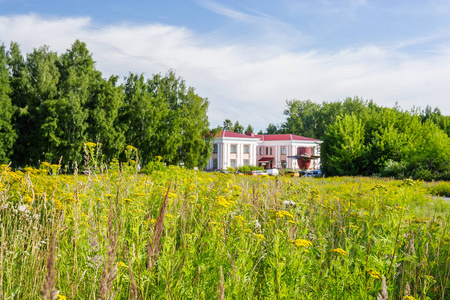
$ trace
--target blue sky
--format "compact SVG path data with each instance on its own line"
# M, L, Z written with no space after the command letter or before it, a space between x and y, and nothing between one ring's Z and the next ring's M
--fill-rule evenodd
M218 1L201 0L189 1L100 1L0 0L0 39L3 43L18 42L25 53L44 44L61 54L77 39L86 42L104 76L115 75L125 76L130 72L150 74L164 73L171 69L184 78L188 85L195 87L200 96L208 98L210 102L209 117L212 126L220 125L226 117L245 125L250 124L258 130L266 128L269 123L279 124L284 121L285 101L289 99L310 99L317 102L342 100L348 97L358 96L364 99L372 99L380 105L392 107L396 101L404 109L415 107L438 106L445 115L450 115L450 1L422 1L322 0L300 1L289 0L269 1L244 0Z

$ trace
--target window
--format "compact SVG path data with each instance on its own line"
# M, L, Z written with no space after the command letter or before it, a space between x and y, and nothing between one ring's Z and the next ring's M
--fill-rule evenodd
M249 166L250 165L250 161L248 159L244 159L243 162L245 166Z
M230 146L230 153L237 153L237 146L238 145L234 144Z
M263 148L262 150L262 148L264 147L259 147L259 154L262 155Z
M217 159L213 159L213 169L217 169L218 165L218 163Z
M286 147L281 147L281 154L284 155L286 154Z
M270 155L272 155L272 147L270 147Z
M268 149L270 148L266 147L266 155L268 155Z
M250 146L248 145L244 145L244 153L249 153L250 151Z
M216 153L218 152L218 145L217 144L213 144L213 151L211 152Z
M282 168L286 168L287 165L285 160L282 160L281 162L281 166Z
M236 159L231 159L230 162L230 167L235 168L236 168L237 164L237 163Z

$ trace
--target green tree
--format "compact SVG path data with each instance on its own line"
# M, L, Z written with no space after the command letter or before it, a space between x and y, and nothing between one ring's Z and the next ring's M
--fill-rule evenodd
M156 139L156 143L161 146L155 155L161 155L166 162L170 164L177 164L183 162L185 166L190 167L198 166L199 167L205 166L210 155L210 135L208 117L207 119L208 100L197 95L192 87L187 87L184 80L176 76L173 71L169 71L164 77L160 75L154 75L151 81L149 80L150 89L155 99L161 98L165 100L163 104L165 108L162 122L158 125Z
M353 114L350 115L338 116L336 120L332 125L328 126L324 137L321 151L323 168L327 175L359 175L361 171L362 165L361 160L367 149L368 148L364 145L365 133L363 123Z
M124 85L124 100L120 109L119 118L121 129L124 134L126 145L131 145L139 149L140 160L145 163L153 159L152 155L162 155L154 153L158 151L159 145L153 144L155 140L154 135L156 135L156 127L158 123L162 122L162 118L166 113L167 108L165 107L162 93L159 95L152 95L143 75L129 74Z
M9 95L12 90L9 84L9 73L8 68L6 51L3 43L0 47L0 163L9 163L12 152L13 146L17 136L12 125L12 121L13 113L14 109Z
M92 95L88 100L86 104L89 113L87 121L88 125L87 130L87 140L101 145L102 152L109 162L114 158L118 158L125 148L125 137L119 125L119 108L122 106L124 95L122 87L117 85L117 76L111 76L109 80L105 80L98 74L91 83Z
M446 133L439 129L437 125L430 120L427 120L423 125L420 131L420 139L414 147L410 149L410 150L406 157L408 171L408 175L416 179L433 180L450 180L450 139Z
M266 129L264 134L278 134L279 132L279 128L274 124L270 123Z
M240 125L238 121L236 121L233 127L233 130L231 131L242 134L244 133L244 127Z
M231 120L227 119L223 122L223 130L228 131L233 131L233 124Z
M318 138L317 127L319 126L318 121L321 106L319 104L315 103L310 100L301 101L297 100L286 101L287 109L283 112L287 117L286 122L282 126L286 132L303 136L314 138Z
M245 133L253 133L254 132L254 128L249 124L245 130Z
M26 62L23 58L17 44L12 43L9 54L9 63L11 71L11 83L13 87L12 99L13 103L17 108L15 116L15 121L18 138L14 148L14 160L16 165L37 165L46 158L43 154L51 151L47 142L43 125L46 115L45 107L48 101L54 101L58 95L57 85L59 80L59 72L56 65L57 59L57 54L50 51L46 45L34 50L27 55Z
M60 56L58 65L61 76L59 84L59 100L50 102L47 108L47 118L43 126L47 136L49 145L54 148L47 153L47 160L61 156L63 157L63 163L68 165L69 168L73 168L75 162L81 163L83 156L83 151L84 145L87 141L88 118L89 114L86 105L93 95L92 84L100 74L95 68L95 63L84 42L76 40L69 50Z

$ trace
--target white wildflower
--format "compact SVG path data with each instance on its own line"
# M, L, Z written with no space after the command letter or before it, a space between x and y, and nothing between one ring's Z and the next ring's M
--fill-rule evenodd
M28 207L27 206L23 204L24 205L20 205L18 208L18 209L20 212L24 212L28 210Z

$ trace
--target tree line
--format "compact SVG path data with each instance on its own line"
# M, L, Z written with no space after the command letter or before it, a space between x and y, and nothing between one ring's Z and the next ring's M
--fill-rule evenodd
M209 124L207 116L208 100L196 94L194 88L186 86L184 80L171 71L164 75L157 74L145 79L144 75L131 73L120 84L118 76L103 78L102 73L96 69L94 60L85 43L77 40L66 52L60 55L52 51L46 46L42 46L23 56L17 43L12 42L8 50L2 43L0 47L0 163L12 163L13 167L37 166L42 162L61 163L68 168L73 168L75 161L79 164L83 161L85 143L94 142L101 150L103 161L108 162L114 159L124 159L124 151L127 145L131 145L139 149L138 157L142 165L160 155L166 164L183 164L188 167L201 166L206 164L210 154L209 131Z
M401 178L410 177L417 179L434 180L450 180L450 116L443 115L438 108L432 109L429 105L424 109L417 108L407 112L396 105L392 108L382 107L372 102L355 97L340 101L317 103L310 101L290 100L285 103L287 107L284 112L287 120L280 125L268 124L265 134L290 133L323 140L321 152L323 169L328 176L343 175L360 175L371 176L375 175Z

